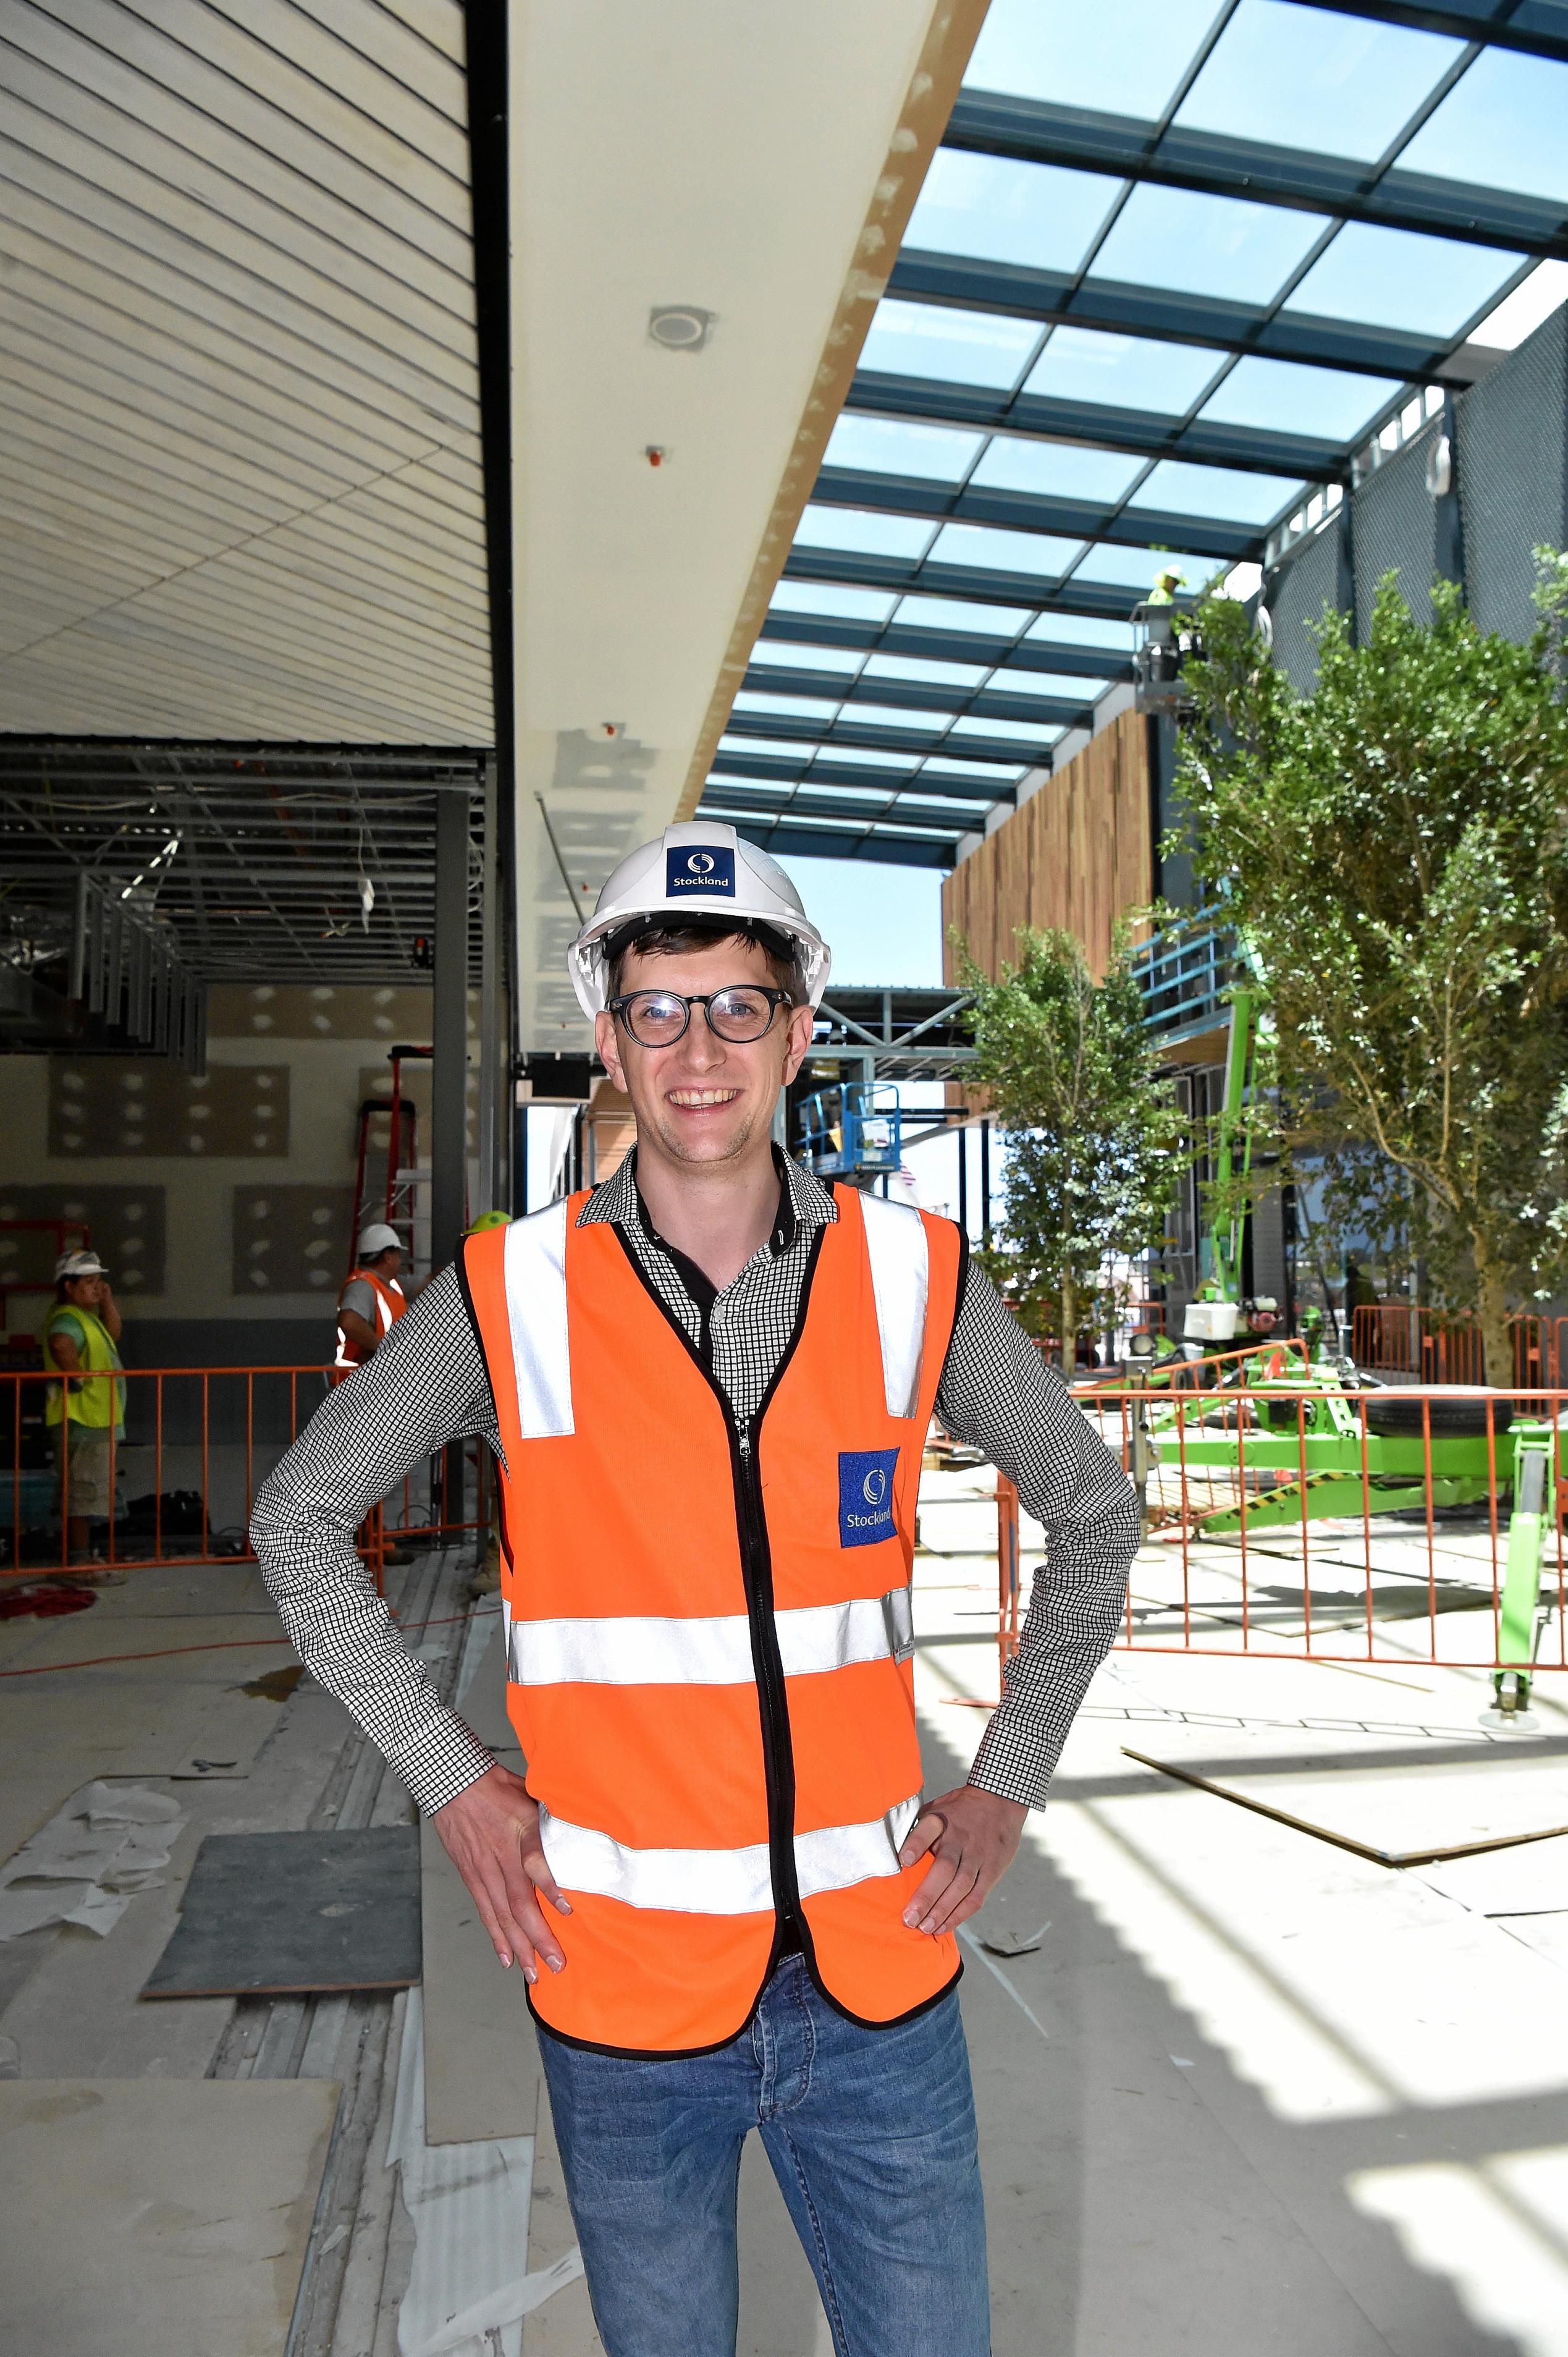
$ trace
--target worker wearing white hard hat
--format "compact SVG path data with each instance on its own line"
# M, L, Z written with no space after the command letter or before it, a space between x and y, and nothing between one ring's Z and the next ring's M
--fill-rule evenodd
M330 1378L335 1384L342 1382L367 1360L408 1308L410 1297L400 1281L404 1256L403 1242L395 1229L386 1222L371 1222L362 1229L358 1239L356 1265L345 1280L338 1299L336 1350Z
M125 1390L118 1345L123 1324L106 1268L96 1252L86 1248L61 1253L54 1267L56 1298L44 1321L43 1339L48 1360L62 1379L47 1386L45 1419L54 1433L60 1483L60 1508L69 1563L85 1568L95 1562L91 1544L94 1523L107 1527L113 1518L117 1443L123 1439Z

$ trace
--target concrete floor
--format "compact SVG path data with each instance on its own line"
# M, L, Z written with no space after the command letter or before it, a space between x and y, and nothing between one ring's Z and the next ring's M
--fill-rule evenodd
M1137 1765L1123 1746L1219 1769L1308 1751L1332 1728L1377 1815L1380 1760L1448 1761L1481 1780L1499 1750L1477 1724L1487 1693L1477 1674L1412 1663L1369 1669L1145 1653L1112 1656L1073 1731L1049 1812L1033 1818L1019 1865L967 1937L963 1996L983 2125L997 2357L1465 2357L1484 2351L1568 2357L1568 1840L1503 1853L1512 1879L1386 1868ZM453 2352L584 2357L596 2347L543 2123L539 2146L412 2147L396 2086L418 2012L403 1997L138 2005L135 1995L172 1922L178 1889L201 1832L400 1821L407 1800L328 1696L306 1682L272 1714L243 1773L209 1782L145 1778L191 1812L164 1889L139 1895L105 1940L69 1925L0 1946L0 2026L21 2077L336 2078L345 2092L288 2357L411 2357L442 2315L527 2276L539 2304L521 2324L482 2321ZM993 1517L972 1476L929 1480L918 1578L918 1687L931 1791L961 1779L994 1687ZM208 1592L180 1598L151 1574L70 1621L0 1628L0 1667L170 1641L171 1607L246 1636L261 1624L242 1568L220 1566ZM743 2177L744 2357L815 2357L830 2348L811 2281L765 2168L749 2153ZM5 1697L53 1689L55 1704L26 1707L33 1774L4 1829L9 1849L111 1757L89 1745L128 1671L12 1682ZM136 1704L166 1715L178 1740L218 1705L189 1688L211 1655L164 1666ZM460 1611L464 1567L433 1556L406 1574L401 1602L410 1622ZM451 1692L489 1631L452 1621L420 1639ZM1529 1753L1553 1778L1568 1750L1568 1711L1547 1695ZM287 1654L221 1656L225 1690ZM1001 1933L1032 1953L988 1953Z

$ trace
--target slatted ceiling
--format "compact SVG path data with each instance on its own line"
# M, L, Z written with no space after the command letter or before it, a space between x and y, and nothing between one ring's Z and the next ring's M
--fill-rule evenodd
M11 0L0 21L0 731L391 743L488 743L492 729L460 0Z

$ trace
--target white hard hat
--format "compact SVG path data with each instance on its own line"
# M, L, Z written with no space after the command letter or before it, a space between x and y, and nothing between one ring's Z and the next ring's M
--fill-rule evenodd
M698 820L671 825L656 840L642 845L619 864L602 888L594 914L581 929L569 952L568 969L579 1004L590 1017L604 1008L607 996L605 942L625 924L639 917L734 920L737 931L748 922L764 923L798 942L801 974L809 1004L819 1005L828 980L832 955L786 873L768 854L742 840L730 824Z
M64 1252L57 1259L54 1270L56 1282L108 1274L96 1253L89 1248Z
M383 1222L368 1224L360 1232L358 1242L358 1253L362 1259L376 1257L385 1251L392 1248L403 1249L403 1240L392 1226Z

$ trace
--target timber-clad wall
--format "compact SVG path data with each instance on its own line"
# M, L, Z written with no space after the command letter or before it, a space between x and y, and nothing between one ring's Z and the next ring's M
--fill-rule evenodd
M955 869L943 886L944 977L954 980L956 959L950 933L956 927L978 965L993 976L1017 955L1014 934L1019 927L1060 928L1082 941L1096 977L1104 971L1117 916L1149 901L1154 894L1150 764L1146 719L1128 709L1111 722Z

